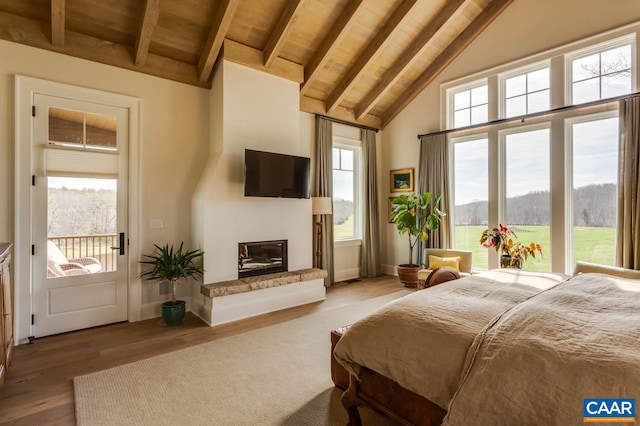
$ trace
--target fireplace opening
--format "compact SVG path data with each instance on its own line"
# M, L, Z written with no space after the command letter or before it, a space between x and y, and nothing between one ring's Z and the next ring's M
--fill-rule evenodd
M238 274L239 278L268 274L278 272L284 272L288 271L287 256L287 240L279 240L275 241L268 241L239 243L238 248Z

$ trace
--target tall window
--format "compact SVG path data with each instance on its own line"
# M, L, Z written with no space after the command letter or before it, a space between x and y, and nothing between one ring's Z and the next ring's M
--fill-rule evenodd
M631 93L632 85L632 65L631 42L624 45L581 56L571 60L571 75L572 103L577 104Z
M475 124L486 122L488 121L488 87L485 83L477 86L460 90L454 90L451 97L452 113L451 117L454 128L462 127Z
M360 171L359 163L361 150L359 146L355 146L344 144L334 143L332 152L333 170L333 204L334 240L344 240L360 238L360 228L361 224L360 213L360 199L359 188L361 179L359 175Z
M542 258L531 259L525 262L524 268L528 270L541 271L549 271L551 267L550 258L550 147L550 131L547 127L542 129L531 130L505 134L504 141L505 169L505 208L503 224L516 233L519 242L526 244L534 242L542 246L544 254Z
M543 68L523 73L510 77L504 78L504 116L508 118L543 111L549 110L550 106L550 94L549 67Z
M616 99L638 91L637 38L640 24L636 23L612 31L499 66L442 85L443 101L441 108L448 129L455 129L450 136L453 159L450 169L455 206L451 214L455 228L454 247L473 250L473 268L478 269L499 267L499 263L489 250L480 248L479 240L482 230L502 224L511 228L522 244L539 243L544 251L542 257L524 262L524 269L570 273L578 261L615 265L619 136ZM483 121L487 111L501 120L473 129L459 129ZM478 220L484 213L488 218L487 223ZM486 132L474 137L471 132Z
M478 244L480 233L488 226L488 140L486 136L475 136L471 138L454 139L454 209L455 237L454 244L457 249L469 250L473 251L473 267L477 269L488 269L488 252Z
M572 232L570 265L579 260L610 265L615 264L615 239L617 195L618 147L618 117L590 116L582 119L568 121L568 129L571 136L572 182Z

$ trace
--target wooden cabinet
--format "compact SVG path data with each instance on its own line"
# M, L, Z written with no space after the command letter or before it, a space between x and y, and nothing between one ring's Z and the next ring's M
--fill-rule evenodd
M14 337L13 296L13 283L11 277L11 244L0 243L0 343L2 343L0 350L0 383L3 381L11 356L14 344Z

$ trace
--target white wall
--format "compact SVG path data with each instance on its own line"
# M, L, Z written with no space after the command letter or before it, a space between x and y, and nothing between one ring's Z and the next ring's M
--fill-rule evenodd
M251 149L310 157L309 116L299 112L299 84L230 62L224 61L216 68L211 96L211 112L217 114L221 110L221 122L212 116L212 127L207 170L202 176L194 203L199 211L195 212L196 238L200 238L205 254L205 284L238 278L237 257L239 243L249 241L288 239L288 262L289 270L308 268L312 266L312 228L311 201L307 199L292 199L245 197L243 180L244 150Z
M0 241L14 241L14 154L14 75L18 74L141 98L140 137L140 219L139 246L143 252L151 251L153 243L181 243L191 246L190 201L205 163L202 153L207 151L209 125L208 90L26 46L0 40L0 143ZM158 285L144 282L141 303L155 305L167 299L167 295L159 295ZM16 321L21 325L27 324L30 311L28 298L20 297L16 299ZM163 219L163 229L148 229L149 219ZM18 339L28 336L27 325L20 327ZM182 288L179 294L188 295L189 288ZM29 286L27 282L18 282L16 286ZM16 257L28 255L24 253L15 253ZM139 265L132 265L135 271Z
M385 142L382 146L383 172L388 174L389 170L415 166L417 174L419 157L419 144L416 135L440 130L440 84L460 78L510 62L640 20L640 3L636 0L618 0L614 3L597 0L517 0L510 5L493 23L452 62L450 66L392 121L384 130ZM395 227L383 218L381 228L386 248L383 252L383 261L388 272L392 272L397 264L406 262L408 251L406 241L398 236ZM382 198L389 196L389 181L382 179Z

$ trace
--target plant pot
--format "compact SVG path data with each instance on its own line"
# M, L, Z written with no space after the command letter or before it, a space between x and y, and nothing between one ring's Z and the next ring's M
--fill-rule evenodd
M175 305L170 301L162 303L162 318L165 325L176 325L181 323L184 319L185 313L186 302L182 300L177 300Z
M421 267L419 265L407 264L398 265L397 269L400 280L404 285L405 287L414 288L418 288L418 271Z
M501 255L500 260L500 267L503 268L522 269L523 267L524 260L522 257L518 257L512 258L510 256L506 255Z

